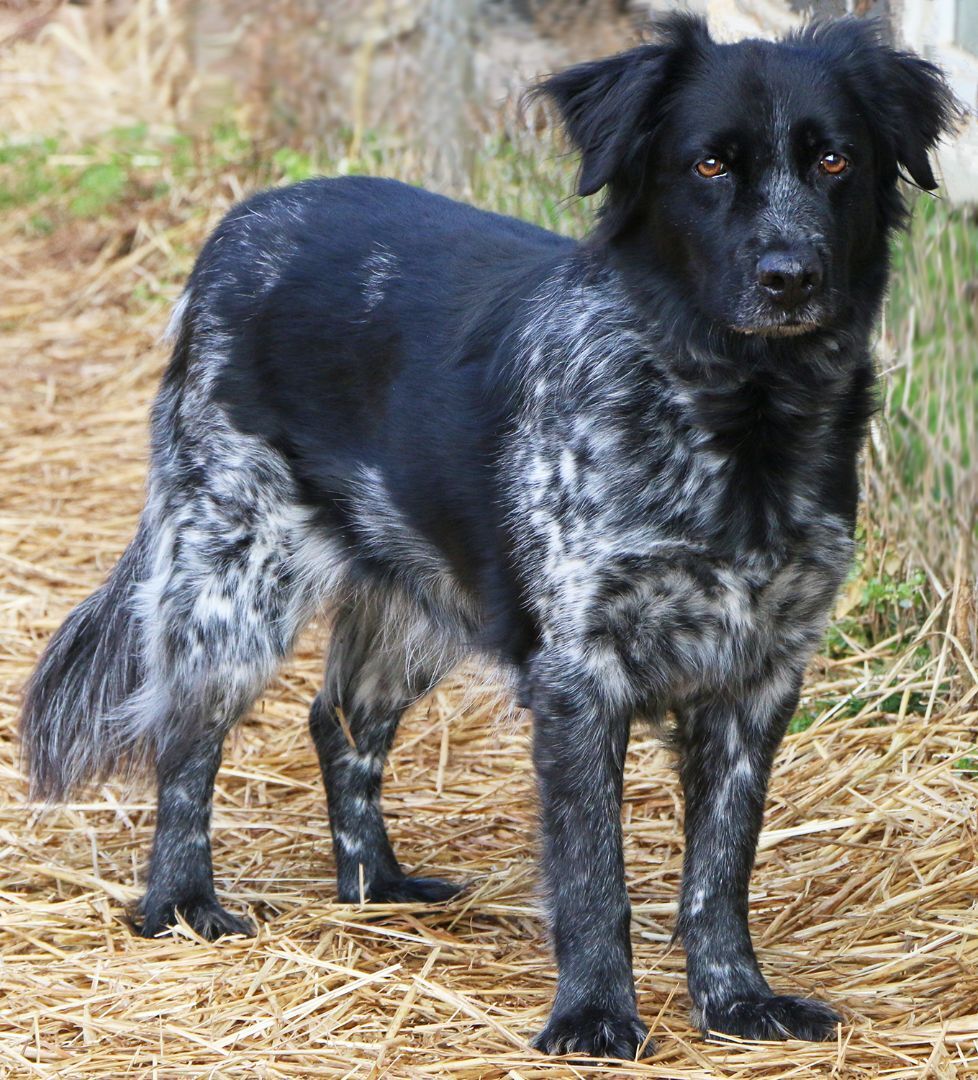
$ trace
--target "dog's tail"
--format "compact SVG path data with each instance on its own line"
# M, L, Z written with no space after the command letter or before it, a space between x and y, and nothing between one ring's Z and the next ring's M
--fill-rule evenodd
M125 768L144 764L145 755L158 733L146 722L149 675L139 600L153 574L161 528L147 504L135 536L104 583L71 612L49 642L26 686L20 723L21 753L29 779L32 799L61 801L83 785L96 783ZM166 378L179 381L189 356L191 331L187 313L191 293L188 287L177 303L163 338L174 343L173 357Z
M131 757L139 734L126 706L144 678L139 623L134 601L136 584L144 577L149 555L149 527L144 517L137 534L105 582L70 613L47 646L26 688L20 728L22 752L26 761L32 799L61 800L83 784L103 780Z

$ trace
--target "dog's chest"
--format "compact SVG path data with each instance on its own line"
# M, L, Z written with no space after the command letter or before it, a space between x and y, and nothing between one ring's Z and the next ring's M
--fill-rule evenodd
M795 476L760 477L745 471L736 455L723 452L696 430L675 425L664 412L638 417L621 408L540 412L521 441L516 517L529 596L544 639L593 653L608 647L648 673L658 692L750 675L774 655L808 651L818 639L833 596L849 562L850 543L844 523L820 510L815 471L803 468Z

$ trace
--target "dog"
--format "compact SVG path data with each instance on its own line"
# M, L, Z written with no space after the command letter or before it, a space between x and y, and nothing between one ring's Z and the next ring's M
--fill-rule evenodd
M520 705L531 710L542 819L542 868L559 976L552 1014L532 1045L546 1052L629 1058L652 1049L634 994L620 819L623 762L633 720L652 722L676 745L685 800L685 858L677 930L686 948L689 992L699 1028L749 1039L829 1039L841 1017L825 1003L773 992L757 964L748 926L748 888L773 758L797 703L803 675L852 558L859 454L875 397L869 342L887 282L889 238L907 217L898 179L935 189L928 153L952 123L956 105L937 67L886 45L873 25L851 19L812 25L778 42L715 43L701 19L672 15L645 45L546 77L533 91L554 106L580 156L579 195L605 194L593 232L580 242L383 178L318 179L255 195L230 211L206 243L172 316L173 352L154 406L147 501L134 538L106 582L67 617L42 656L26 691L21 727L34 798L57 799L136 760L152 764L158 781L158 817L138 931L155 937L181 916L204 938L253 931L215 899L209 833L212 792L226 734L255 701L311 616L327 608L333 623L324 681L308 720L326 786L339 900L440 902L459 886L405 873L390 847L379 803L382 772L401 714L468 655L487 654L511 674Z

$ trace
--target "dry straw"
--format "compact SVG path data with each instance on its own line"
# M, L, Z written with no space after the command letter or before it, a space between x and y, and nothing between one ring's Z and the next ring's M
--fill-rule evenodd
M183 928L168 940L140 941L126 927L126 907L138 894L154 816L150 794L107 786L68 806L44 812L27 805L14 736L19 690L43 643L69 608L98 582L127 543L143 492L146 409L165 358L157 339L165 313L131 298L140 281L168 289L212 219L237 191L228 177L217 177L205 188L133 205L130 216L40 238L25 232L30 207L10 212L0 226L3 261L0 454L0 1074L12 1077L513 1077L632 1074L663 1078L978 1077L978 870L975 807L978 779L959 764L978 741L978 677L960 631L969 580L964 554L927 585L933 604L910 635L815 664L805 694L818 717L808 730L787 738L776 771L752 894L752 916L762 965L775 986L826 997L846 1014L837 1042L824 1045L707 1043L690 1029L681 950L671 942L681 862L680 795L668 753L646 737L637 737L628 760L624 813L640 1006L661 1048L648 1064L580 1065L542 1059L526 1046L545 1018L555 979L537 903L533 859L535 806L525 723L500 726L492 697L474 704L455 679L412 710L392 756L385 797L394 844L408 867L471 882L462 899L440 908L335 905L324 798L303 717L318 685L322 642L312 633L228 749L216 796L214 857L220 898L234 911L250 910L261 926L256 939L206 944ZM4 68L53 77L58 38L19 44ZM51 84L51 110L68 109L63 89ZM207 221L189 208L210 205Z

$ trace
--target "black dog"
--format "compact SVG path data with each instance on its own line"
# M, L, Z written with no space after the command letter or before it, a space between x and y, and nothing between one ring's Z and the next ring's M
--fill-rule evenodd
M493 655L517 677L521 703L532 709L544 835L543 865L560 976L552 1015L534 1045L548 1052L632 1056L647 1034L636 1012L619 816L623 760L633 717L673 724L686 800L686 859L679 920L697 1024L748 1038L829 1038L839 1018L823 1003L772 993L756 962L748 929L748 885L771 764L851 555L859 451L873 400L874 375L867 344L886 284L889 235L905 216L897 184L901 167L922 189L936 187L926 156L953 117L953 98L933 65L882 45L872 27L851 20L810 28L779 43L714 44L702 22L683 15L661 23L657 42L549 77L538 90L555 104L582 156L580 194L608 191L597 229L581 244L384 179L319 180L255 196L231 212L205 245L174 318L176 346L153 412L149 497L136 536L107 582L68 617L41 660L27 693L22 727L35 794L52 798L145 754L158 771L159 809L141 932L155 936L180 913L206 938L250 929L216 903L208 836L212 789L225 735L257 697L311 615L327 604L335 621L324 685L309 719L326 784L341 900L442 900L457 890L442 881L405 876L387 840L379 803L382 769L401 713L472 649Z

